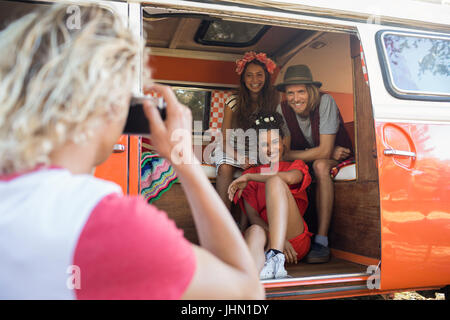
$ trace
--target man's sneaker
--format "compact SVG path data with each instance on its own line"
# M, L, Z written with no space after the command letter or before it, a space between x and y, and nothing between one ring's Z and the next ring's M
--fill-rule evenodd
M330 259L330 249L318 243L312 242L310 251L305 258L305 262L308 263L312 264L317 263L325 263L329 261Z
M283 278L287 277L287 272L284 267L285 257L283 253L276 254L272 251L266 252L266 261L260 273L260 280L264 280L276 278L275 279Z

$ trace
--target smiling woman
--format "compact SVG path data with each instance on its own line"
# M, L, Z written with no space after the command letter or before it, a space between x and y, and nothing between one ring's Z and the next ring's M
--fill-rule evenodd
M287 274L284 265L285 261L296 263L306 255L310 246L310 235L307 225L302 218L308 205L306 190L311 181L308 168L302 160L291 162L283 161L284 148L283 117L277 113L267 114L261 113L258 117L253 126L258 135L258 146L260 158L257 166L245 170L242 175L231 183L228 190L230 199L239 205L252 224L245 232L245 238L255 261L260 271L260 280L285 278Z
M262 88L265 82L265 75L263 67L260 66L255 64L250 64L246 70L246 71L244 75L244 81L246 86L250 92L251 95L255 95L257 96L259 92Z

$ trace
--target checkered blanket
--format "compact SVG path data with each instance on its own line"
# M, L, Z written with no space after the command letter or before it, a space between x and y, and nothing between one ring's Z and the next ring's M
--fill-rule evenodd
M211 94L210 118L209 121L209 128L213 130L221 129L224 114L224 110L225 102L228 97L233 94L233 91L228 91L214 90Z

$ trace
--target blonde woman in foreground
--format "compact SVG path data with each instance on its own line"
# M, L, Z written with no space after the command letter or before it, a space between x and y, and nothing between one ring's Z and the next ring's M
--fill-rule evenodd
M139 51L143 49L122 24L118 17L106 10L93 6L81 8L81 30L67 30L65 22L67 17L65 4L33 12L12 23L0 33L0 140L0 271L0 299L230 299L264 298L264 290L259 282L257 269L241 235L225 206L201 170L198 160L192 154L191 140L171 141L174 130L185 130L190 137L192 116L189 109L179 103L169 87L155 85L152 89L163 96L167 103L167 119L163 122L154 106L147 104L145 108L151 129L151 138L160 154L170 160L174 147L187 161L172 161L187 196L197 228L201 246L190 244L166 214L138 197L125 196L118 185L92 177L93 169L108 158L123 129L131 95L132 80L137 76ZM79 282L69 283L72 272L79 275Z

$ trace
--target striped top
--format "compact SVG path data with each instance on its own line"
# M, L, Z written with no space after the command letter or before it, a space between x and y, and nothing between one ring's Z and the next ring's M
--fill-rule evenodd
M234 130L229 131L228 141L232 147L233 146L238 152L244 153L247 157L249 154L249 147L250 143L243 136L244 131L239 130L239 128L230 128ZM238 96L236 95L230 95L225 102L225 106L228 107L234 112L236 111L238 107L237 104L238 100Z

